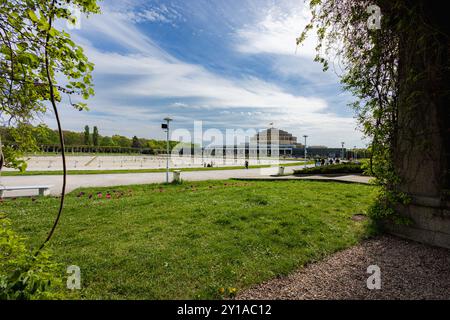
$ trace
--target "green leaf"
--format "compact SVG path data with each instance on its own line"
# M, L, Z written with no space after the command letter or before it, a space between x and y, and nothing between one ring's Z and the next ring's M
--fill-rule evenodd
M50 36L53 37L54 37L58 34L60 33L56 30L56 29L52 27L49 31Z
M34 11L30 10L28 10L28 15L30 19L34 22L37 22L39 20Z

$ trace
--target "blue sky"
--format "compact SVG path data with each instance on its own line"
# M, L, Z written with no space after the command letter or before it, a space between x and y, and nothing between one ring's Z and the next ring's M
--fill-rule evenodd
M284 0L193 0L189 1L125 0L101 1L102 14L81 19L80 29L70 30L73 38L84 47L87 55L95 64L94 79L96 94L89 102L90 112L80 112L64 107L62 114L65 129L81 131L86 124L98 126L101 134L118 134L151 138L163 138L164 134L160 128L161 119L168 115L174 118L173 127L192 130L194 121L202 121L204 129L264 129L273 121L275 126L289 131L298 136L309 134L309 144L336 147L344 140L348 146L364 146L351 109L345 105L351 101L351 96L341 90L337 75L333 70L323 73L320 65L312 61L314 54L314 36L303 46L296 49L295 40L309 19L309 13L302 1ZM45 120L51 126L55 125L50 114Z

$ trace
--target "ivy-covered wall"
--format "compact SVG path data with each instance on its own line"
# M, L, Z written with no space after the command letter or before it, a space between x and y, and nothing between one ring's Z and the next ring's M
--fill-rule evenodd
M400 214L410 219L410 225L387 225L390 231L419 241L450 248L450 205L448 172L450 147L449 140L450 132L449 121L450 115L449 92L448 94L450 80L449 73L449 35L446 18L442 14L442 7L436 3L422 1L423 5L417 7L418 11L413 15L424 23L415 28L401 30L399 53L399 80L398 127L394 150L394 165L400 180L398 188L408 196L409 200L405 205L398 205L397 209Z
M370 173L376 177L380 192L369 213L372 218L378 221L393 233L416 240L450 248L449 179L449 83L449 52L450 48L448 14L442 2L421 0L309 0L312 19L297 40L298 45L305 40L309 31L314 30L318 40L316 61L321 62L325 71L338 60L340 68L342 85L356 98L352 104L363 132L371 141Z

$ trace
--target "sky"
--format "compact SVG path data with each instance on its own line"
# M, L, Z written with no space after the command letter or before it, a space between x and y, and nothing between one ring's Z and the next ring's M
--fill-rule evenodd
M296 47L295 41L310 17L309 12L302 0L169 0L105 0L100 2L102 14L81 18L79 28L73 29L62 26L85 51L86 55L96 65L93 73L96 95L87 101L90 111L77 111L68 106L60 106L63 126L66 130L82 131L85 125L98 126L101 135L121 134L130 137L136 135L140 137L162 139L166 136L161 127L162 119L168 116L173 118L172 128L193 131L194 121L202 121L203 130L214 128L223 132L227 129L262 130L273 122L275 127L288 131L299 137L308 134L308 144L339 147L342 140L349 147L365 145L355 119L353 110L346 105L352 101L351 95L343 91L335 67L324 73L321 65L313 61L315 37L311 36L303 46ZM54 115L48 114L44 120L51 127L55 127Z

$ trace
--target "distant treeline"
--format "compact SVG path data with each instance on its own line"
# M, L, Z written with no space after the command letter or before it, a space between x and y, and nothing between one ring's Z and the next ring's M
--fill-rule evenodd
M92 133L87 125L83 132L77 132L64 130L64 141L66 151L73 152L94 152L117 153L143 153L154 154L166 152L166 141L162 140L139 138L135 136L131 138L119 135L107 136L100 135L97 127L93 127ZM34 138L41 152L56 152L60 151L59 135L57 130L53 130L45 126L35 127L33 138ZM0 133L3 145L9 145L13 146L17 143L13 128L7 127L0 127ZM170 140L169 144L171 149L180 142Z

